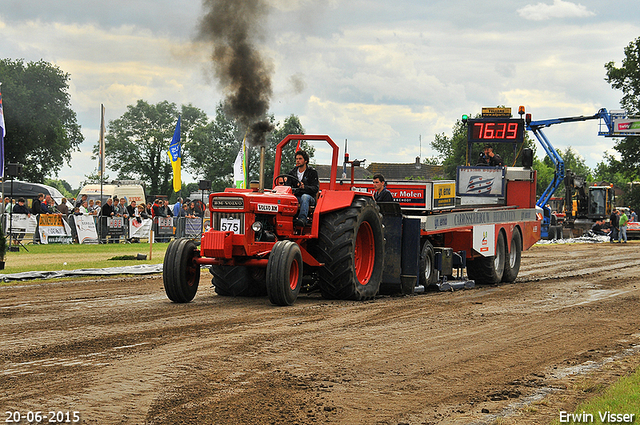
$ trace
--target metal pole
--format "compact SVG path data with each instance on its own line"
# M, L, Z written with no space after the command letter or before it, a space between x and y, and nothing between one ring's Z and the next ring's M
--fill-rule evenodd
M260 150L260 157L259 178L259 192L262 193L264 192L264 173L265 151L265 147L261 145Z

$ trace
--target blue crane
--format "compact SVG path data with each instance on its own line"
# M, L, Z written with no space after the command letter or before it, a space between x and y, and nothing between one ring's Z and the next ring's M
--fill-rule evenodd
M590 116L580 116L531 121L531 114L526 114L525 124L527 130L532 131L553 163L555 167L554 177L535 205L543 209L542 236L544 238L548 237L548 232L551 216L551 211L547 205L551 197L565 177L565 166L564 161L547 138L542 130L544 128L555 124L600 119L600 128L598 135L609 137L632 135L639 135L636 133L627 133L614 130L614 119L625 119L627 115L622 112L609 112L604 107L595 114Z

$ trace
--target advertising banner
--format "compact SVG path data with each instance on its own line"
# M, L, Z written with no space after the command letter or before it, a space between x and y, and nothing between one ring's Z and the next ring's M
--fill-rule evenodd
M185 224L185 237L193 237L202 236L203 222L202 218L196 217L187 217Z
M125 219L122 217L107 217L107 232L109 236L121 236L125 234Z
M39 228L38 232L40 237L40 243L44 244L55 243L72 243L71 229L67 223L63 220L61 215L57 214L40 214L38 224Z
M98 243L98 237L94 217L89 215L74 215L73 218L74 221L79 243Z
M640 134L640 119L613 119L614 127L614 133L631 134Z
M22 233L29 233L31 234L36 232L37 222L36 216L33 215L29 216L26 214L5 214L5 229L7 229L7 234L11 228L11 234L16 235Z
M173 221L172 217L156 217L157 223L157 235L162 236L173 236Z
M130 238L146 239L150 237L150 235L152 224L152 219L141 219L140 223L135 217L134 217L129 220L129 234Z
M457 195L486 196L503 197L505 192L504 177L504 167L463 167L461 166L457 168L458 177Z

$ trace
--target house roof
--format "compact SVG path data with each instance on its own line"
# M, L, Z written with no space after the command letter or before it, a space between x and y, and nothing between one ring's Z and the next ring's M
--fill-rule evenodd
M418 162L414 163L374 163L376 162L370 164L367 168L371 176L377 173L381 173L385 178L385 180L429 180L439 178L444 178L444 171L443 166L438 166L423 164Z
M359 167L354 167L354 176L356 180L362 180L371 179L375 173L380 173L384 176L386 180L425 180L440 179L444 178L444 170L443 166L437 166L418 163L381 163L373 162L367 168ZM330 174L331 165L314 165L313 167L318 171L318 175L320 179L328 179ZM336 179L339 179L342 174L342 167L338 167ZM347 167L347 179L351 177L351 168Z

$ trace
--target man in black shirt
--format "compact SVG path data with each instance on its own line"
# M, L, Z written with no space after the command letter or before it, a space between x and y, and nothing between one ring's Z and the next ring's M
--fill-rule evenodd
M376 173L373 177L373 185L375 190L374 195L374 200L377 202L393 202L394 200L392 195L390 191L386 188L386 184L384 176L380 173Z
M605 236L609 234L610 230L604 227L605 223L604 224L604 220L598 220L592 225L591 230L595 235Z
M304 150L298 150L295 155L296 166L288 174L297 179L286 179L285 185L294 187L293 192L300 204L300 211L298 216L294 221L294 225L301 227L307 226L307 219L310 206L316 203L316 196L319 190L319 183L318 174L316 170L309 166L309 156Z
M493 152L493 147L489 144L485 144L483 153L481 155L479 160L478 165L495 166L503 166L504 164L502 158L497 154Z

